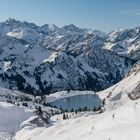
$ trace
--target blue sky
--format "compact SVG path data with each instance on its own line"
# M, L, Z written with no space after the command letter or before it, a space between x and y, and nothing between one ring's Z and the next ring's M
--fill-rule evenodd
M107 31L107 32L117 28L130 28L138 26L140 26L140 0L0 0L0 21L4 21L9 18L14 18L20 20L25 20L30 22L34 22L39 25L42 25L46 23L51 23L55 24L60 27L64 25L73 24L80 27L84 28L84 27L102 30L103 31Z

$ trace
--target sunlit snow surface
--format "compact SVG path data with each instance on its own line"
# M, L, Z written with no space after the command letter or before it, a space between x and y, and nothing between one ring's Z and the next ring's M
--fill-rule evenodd
M4 102L0 102L0 140L9 140L11 136L12 137L15 133L15 132L19 130L20 126L21 123L26 120L33 114L30 110L26 110L22 107L18 107L8 103Z
M89 113L85 113L84 115L81 115L76 118L72 118L68 120L64 121L61 121L52 126L48 128L42 128L30 129L28 126L17 133L15 139L18 140L47 140L45 139L54 140L105 140L139 140L140 138L140 132L139 134L140 126L140 100L132 102L132 100L123 106L112 111L106 112L102 114L97 115L93 115Z
M54 140L139 140L140 138L140 99L136 100L131 100L129 99L127 94L132 92L139 83L140 81L140 71L138 70L136 71L135 71L129 76L125 78L120 82L112 87L104 91L98 93L99 97L103 99L104 98L108 97L106 101L106 110L104 113L100 114L91 113L91 112L82 113L75 115L71 118L67 120L59 120L59 115L54 118L56 119L52 118L52 121L56 122L50 127L46 128L38 128L32 129L29 127L27 127L16 133L15 139L18 140L47 140L45 139ZM53 95L58 98L57 94Z
M117 84L101 92L96 93L98 98L102 99L106 98L106 102L105 109L104 113L100 114L93 112L83 112L76 114L68 114L72 116L69 119L65 120L62 119L62 115L57 115L50 118L51 122L52 122L51 126L47 127L33 127L30 125L22 125L24 124L28 124L29 120L33 117L32 113L24 108L15 106L4 102L0 102L0 140L9 140L10 138L14 140L73 140L140 140L140 99L134 100L129 99L128 94L135 90L135 88L139 85L140 81L140 77L139 64L130 75ZM94 92L79 92L81 91L73 92L71 91L70 93L64 92L59 92L45 97L49 102L56 101L61 101L61 99L71 98L77 96L89 94L94 95ZM8 90L0 89L1 95L11 92ZM139 92L135 93L139 95Z

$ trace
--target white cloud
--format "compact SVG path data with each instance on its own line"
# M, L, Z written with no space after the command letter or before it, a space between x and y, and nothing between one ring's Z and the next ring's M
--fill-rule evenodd
M140 16L140 9L134 9L130 10L126 10L119 12L122 14L124 14L134 16Z

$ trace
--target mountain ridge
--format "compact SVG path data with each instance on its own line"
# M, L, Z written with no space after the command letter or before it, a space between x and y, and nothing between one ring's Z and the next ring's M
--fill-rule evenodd
M31 94L48 94L53 93L59 91L68 90L88 90L99 91L107 88L115 84L125 77L132 67L134 63L139 60L140 47L139 46L139 28L132 29L124 31L119 31L114 33L106 34L100 31L94 30L90 31L85 29L81 29L73 25L74 24L63 26L65 27L60 28L54 25L50 25L38 26L33 23L24 22L18 21L14 19L10 19L5 22L0 23L0 55L1 53L0 62L1 67L0 72L0 86L5 88L14 89ZM122 40L117 39L121 36Z

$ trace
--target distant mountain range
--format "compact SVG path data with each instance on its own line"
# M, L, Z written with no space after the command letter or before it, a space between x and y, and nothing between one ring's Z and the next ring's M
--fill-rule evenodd
M68 25L60 28L55 25L49 25L47 24L40 27L32 23L18 21L14 19L10 19L0 23L0 140L12 139L17 140L25 140L29 139L38 140L44 140L48 139L55 140L71 140L75 139L82 140L118 140L123 139L132 140L138 140L140 136L139 132L140 128L140 54L140 27L132 29L121 30L117 30L107 34L100 31L88 29L81 29L73 25Z
M18 21L14 19L9 19L6 21L0 23L0 87L11 89L15 89L26 93L40 95L48 94L53 93L59 91L68 90L66 91L75 90L87 90L100 91L109 87L115 84L120 81L131 71L133 67L140 59L140 27L134 28L135 29L117 30L112 32L108 34L97 30L85 29L81 29L71 24L60 28L55 25L51 25L47 24L40 27L33 23L24 22Z

